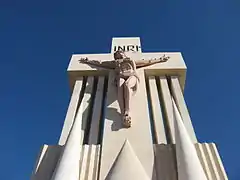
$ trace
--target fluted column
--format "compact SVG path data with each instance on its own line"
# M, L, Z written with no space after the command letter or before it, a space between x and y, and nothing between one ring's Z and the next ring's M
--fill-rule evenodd
M82 105L80 105L79 109L76 116L75 121L70 132L63 151L55 170L51 180L78 180L79 178L79 169L80 169L79 165L81 149L81 143L80 145L81 137L82 115Z
M178 175L178 180L207 180L205 173L198 157L195 147L190 138L185 127L180 114L175 103L174 99L172 99L173 105L174 126L175 130L176 148L177 163Z

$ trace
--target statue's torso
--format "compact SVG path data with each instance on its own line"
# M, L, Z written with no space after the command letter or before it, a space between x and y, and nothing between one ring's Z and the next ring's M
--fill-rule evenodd
M125 77L129 77L135 75L135 72L133 66L133 62L129 59L119 59L117 62L116 66L116 70L117 70L120 76Z

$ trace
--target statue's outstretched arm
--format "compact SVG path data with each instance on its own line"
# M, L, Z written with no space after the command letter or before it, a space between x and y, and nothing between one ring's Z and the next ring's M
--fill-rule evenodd
M169 58L170 57L166 57L165 55L163 56L162 57L157 59L157 58L146 60L137 60L135 61L137 69L138 68L144 67L159 63L166 62Z
M114 60L110 61L93 60L91 60L87 58L82 58L78 61L81 63L83 63L96 66L103 68L110 69L115 69L115 64Z

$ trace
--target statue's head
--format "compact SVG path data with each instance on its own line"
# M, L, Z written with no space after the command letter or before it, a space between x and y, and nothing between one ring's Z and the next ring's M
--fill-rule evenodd
M126 56L124 52L125 51L119 50L115 52L114 55L114 59L116 60L126 58Z

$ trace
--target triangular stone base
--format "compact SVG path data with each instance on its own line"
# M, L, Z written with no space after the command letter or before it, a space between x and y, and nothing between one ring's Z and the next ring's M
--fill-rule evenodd
M141 180L150 180L150 179L147 175L141 163L138 158L135 154L128 140L126 140L121 149L112 167L107 176L106 180Z

